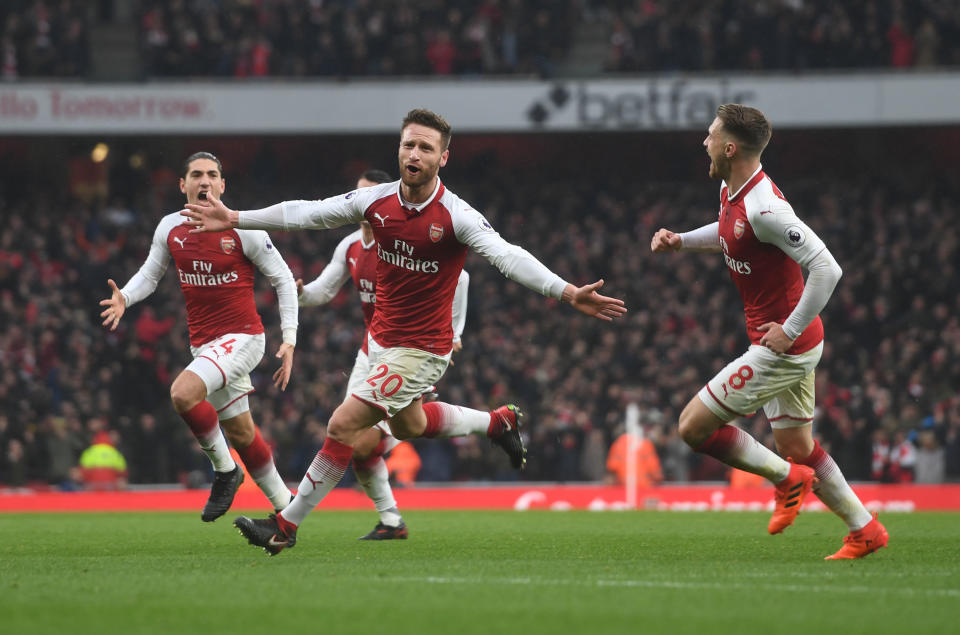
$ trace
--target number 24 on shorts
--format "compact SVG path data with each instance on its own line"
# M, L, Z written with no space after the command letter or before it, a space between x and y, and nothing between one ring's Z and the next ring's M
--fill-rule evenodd
M396 393L403 385L403 378L397 374L389 374L390 370L386 364L382 364L376 367L377 373L365 380L367 383L374 387L373 393L375 397L378 390L383 397L389 397Z

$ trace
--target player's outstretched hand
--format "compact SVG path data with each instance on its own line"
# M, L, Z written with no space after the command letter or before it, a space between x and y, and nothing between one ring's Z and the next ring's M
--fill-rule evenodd
M237 213L227 208L223 202L214 197L209 197L196 204L188 203L179 214L189 219L186 224L192 227L189 233L212 232L225 231L234 227Z
M282 359L281 366L277 369L273 375L273 384L282 391L285 391L292 373L294 346L287 343L282 343L275 357Z
M109 326L111 331L115 330L119 322L125 311L125 301L124 297L115 283L113 279L108 279L108 284L112 291L111 297L100 301L100 306L108 307L99 316L105 319L102 324L105 327Z
M682 245L682 241L679 235L662 227L654 235L651 240L651 250L656 253L661 252L678 251Z
M604 285L604 279L593 283L579 287L568 285L563 294L562 300L568 302L576 309L585 314L605 321L609 321L626 313L627 311L622 300L601 295L596 291Z

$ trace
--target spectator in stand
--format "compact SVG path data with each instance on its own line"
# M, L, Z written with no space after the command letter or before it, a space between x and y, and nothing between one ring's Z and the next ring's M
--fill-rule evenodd
M938 442L935 432L931 427L920 432L918 436L918 447L916 451L915 468L915 483L938 484L945 482L946 475L945 452Z
M127 485L127 464L125 459L116 447L116 443L110 431L102 430L95 434L91 445L81 453L79 462L83 486L89 490L116 490L125 489Z
M628 471L629 457L632 450L636 468L634 480L638 488L648 488L660 483L663 479L659 458L653 444L649 439L641 426L637 435L633 435L623 430L610 447L606 465L613 484L625 485L629 477Z
M401 487L413 487L422 464L418 453L411 442L401 442L395 447L386 461L387 472L397 485Z

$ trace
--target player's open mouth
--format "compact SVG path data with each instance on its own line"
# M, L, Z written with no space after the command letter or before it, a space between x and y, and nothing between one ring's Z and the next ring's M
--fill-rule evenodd
M207 200L207 192L205 191L200 191L198 194L198 199L201 200Z
M419 173L420 169L420 168L414 166L408 165L407 168L408 172L415 174Z

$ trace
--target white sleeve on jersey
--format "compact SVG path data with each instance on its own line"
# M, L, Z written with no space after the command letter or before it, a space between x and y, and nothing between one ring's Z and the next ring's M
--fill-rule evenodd
M458 279L458 283L455 292L452 308L452 326L454 334L453 341L456 342L460 340L465 326L466 319L469 281L470 275L464 270L462 270Z
M330 261L324 268L317 278L304 286L302 294L299 299L300 306L322 305L331 301L351 275L347 262L347 251L350 245L360 239L361 232L358 230L345 237L337 246Z
M691 231L678 234L681 239L680 251L711 252L719 252L722 250L719 239L719 222L716 221L712 223Z
M775 245L809 272L802 295L797 305L783 324L784 334L795 340L824 308L842 274L842 270L819 236L797 217L789 203L777 198L767 209L749 210L748 219L758 240Z
M330 229L364 220L364 212L372 203L398 187L396 183L388 183L360 189L337 196L315 201L300 200L286 201L262 209L238 212L238 227L253 229L275 229L285 231L308 229Z
M121 293L124 297L126 308L144 299L153 293L165 272L171 258L167 241L170 230L183 220L181 216L180 221L172 217L180 215L174 213L163 218L158 225L153 236L151 247L146 260L134 276L122 287Z
M493 264L507 277L545 296L560 299L567 282L554 273L533 256L521 247L507 242L496 232L482 214L467 206L461 203L450 211L456 238Z
M291 271L266 232L257 230L236 230L241 239L245 256L255 264L259 271L269 279L277 294L283 342L295 346L298 323L298 311L296 287Z

